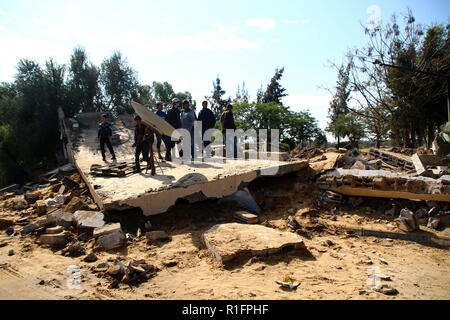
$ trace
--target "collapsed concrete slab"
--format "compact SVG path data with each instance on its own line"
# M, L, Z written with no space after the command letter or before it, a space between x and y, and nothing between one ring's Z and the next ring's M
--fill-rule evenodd
M296 234L289 232L280 232L274 229L259 225L254 225L235 223L229 223L216 225L203 234L203 240L216 259L223 264L230 262L239 256L243 255L264 256L272 255L280 253L284 249L304 249L305 245L301 237Z
M386 163L396 167L401 168L407 170L414 170L415 168L413 163L411 159L411 157L400 154L396 154L391 152L381 150L373 148L369 149L369 154L374 157L378 159L380 159Z
M180 163L160 161L156 164L156 175L145 174L145 170L140 174L132 174L121 177L107 177L90 175L91 165L103 163L99 150L99 144L96 139L101 113L86 113L77 116L78 128L69 132L69 148L75 165L90 191L97 205L103 210L120 210L132 208L141 208L144 215L152 215L166 212L172 206L180 199L184 199L190 202L202 201L208 199L218 199L231 195L257 178L269 175L278 176L293 172L300 171L308 167L307 161L278 161L279 154L274 159L244 160L226 159L215 157L202 161ZM131 114L112 119L114 132L120 137L119 143L113 143L117 162L134 163L133 132L134 127ZM145 163L141 165L145 169Z
M450 202L450 177L444 176L439 179L435 179L424 177L415 177L396 174L382 170L355 170L337 169L321 176L318 180L318 184L320 188L333 191L344 195L369 197L396 198L439 201Z

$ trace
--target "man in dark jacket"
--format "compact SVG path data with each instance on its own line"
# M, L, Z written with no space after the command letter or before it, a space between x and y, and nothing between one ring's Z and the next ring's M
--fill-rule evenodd
M198 116L198 120L203 122L202 123L202 138L203 140L204 133L209 129L214 128L216 121L214 114L211 110L207 108L208 104L208 102L203 100L202 105L203 109L199 112ZM204 141L203 143L205 147L210 144L210 141Z
M108 115L104 114L101 117L102 123L99 124L98 135L98 139L100 142L100 147L103 160L104 161L106 161L105 156L105 144L106 144L112 156L112 161L116 160L115 154L111 144L112 140L112 133L111 124L107 122L107 116Z
M177 97L172 100L172 108L167 112L166 121L176 129L182 128L181 127L180 111L178 108L180 101ZM168 137L167 141L166 150L165 160L167 161L171 161L171 149L175 146L175 142L171 141L171 137Z
M147 162L147 167L150 163L151 169L151 174L154 175L156 171L155 169L154 162L153 148L152 148L154 140L154 131L142 123L140 116L136 116L134 119L136 124L134 135L134 139L135 143L131 146L135 147L135 159L136 173L142 172L141 171L139 158L141 153L143 154L143 160ZM149 150L151 154L149 159Z
M220 119L222 127L222 131L224 139L225 142L226 140L226 130L229 129L236 130L236 126L234 121L234 117L232 111L233 106L230 103L227 107L227 110L223 112ZM237 139L235 135L234 138L233 149L234 157L237 158Z

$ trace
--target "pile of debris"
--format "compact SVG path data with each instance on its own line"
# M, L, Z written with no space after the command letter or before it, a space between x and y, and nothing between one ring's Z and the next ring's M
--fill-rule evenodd
M306 147L302 148L298 145L296 148L291 151L290 156L291 158L310 159L323 154L326 152L325 149L310 147Z

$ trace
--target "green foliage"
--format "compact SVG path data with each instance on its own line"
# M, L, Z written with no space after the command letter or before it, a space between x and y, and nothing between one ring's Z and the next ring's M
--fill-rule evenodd
M329 131L335 135L343 138L348 137L353 146L357 146L359 141L364 137L364 129L362 124L360 118L352 114L345 115L341 113L334 122L329 125Z
M280 83L279 82L283 74L284 70L284 68L280 69L282 70L275 69L275 73L270 82L262 98L262 102L264 103L268 103L272 102L278 104L282 104L282 103L281 99L288 94L284 93L286 89L282 87Z
M116 114L133 113L134 111L129 102L131 100L137 100L139 85L137 78L137 74L128 64L119 51L115 51L111 57L104 60L101 65L101 73L100 78L104 88L104 95L107 102L105 106Z
M279 129L280 140L290 139L297 144L302 143L306 144L310 140L318 133L317 121L307 112L294 112L280 104L272 103L262 103L254 102L250 103L245 102L234 105L233 112L235 119L236 126L244 130L255 129L267 129L269 137L271 129Z
M231 103L231 98L225 99L222 97L225 95L226 91L222 89L221 82L219 76L217 76L215 82L213 82L213 88L212 95L210 96L205 96L205 99L209 102L209 106L216 118L220 118L221 115L223 111L225 111L227 105Z
M68 95L68 100L66 104L64 104L64 111L67 116L72 116L79 112L92 112L101 111L106 108L103 105L101 88L99 84L100 70L88 60L88 57L83 47L76 47L73 52L70 58L69 76L67 81Z

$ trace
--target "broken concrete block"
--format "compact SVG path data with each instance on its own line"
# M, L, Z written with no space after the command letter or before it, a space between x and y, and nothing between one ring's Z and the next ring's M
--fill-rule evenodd
M150 231L152 232L147 232L146 235L147 240L151 241L164 240L170 240L170 238L168 234L164 231Z
M105 226L104 215L101 211L91 211L77 210L73 215L73 219L76 224L78 228L82 229L93 230L96 228L98 228Z
M56 223L61 226L67 228L73 225L73 214L69 212L64 212L62 216L57 219Z
M75 243L70 245L62 251L62 253L64 256L77 257L83 255L85 255L85 248L81 245L79 243Z
M60 226L55 227L47 228L45 232L47 233L45 234L57 234L62 232L65 230Z
M64 177L62 181L63 184L69 189L75 189L79 188L79 184L71 179L67 177Z
M36 201L40 200L41 195L39 191L36 191L32 192L26 192L24 196L25 200L30 204L34 204Z
M234 218L241 222L246 223L253 224L258 223L259 219L260 218L256 215L243 211L238 211L234 213Z
M367 169L366 165L363 161L359 160L355 162L351 168L352 169L365 170Z
M55 247L65 246L67 242L67 237L66 233L62 232L63 233L53 234L42 234L39 238L39 242L42 244L46 244Z
M0 230L2 230L12 226L15 224L14 220L2 218L0 218Z
M427 210L423 208L420 208L414 212L414 214L418 220L419 219L426 217L428 214Z
M74 212L81 209L87 205L78 197L73 197L67 205L66 204L65 211L70 212Z
M120 223L113 223L115 224L110 224L100 227L94 229L93 234L94 238L111 233L119 231L122 231Z
M12 199L13 209L19 211L19 210L23 210L27 208L28 208L28 204L26 200L25 200L23 196L19 196Z
M280 253L284 248L299 249L304 249L305 245L302 239L297 234L290 232L280 232L274 229L259 225L251 225L234 223L216 225L203 234L203 240L208 248L219 262L225 264L240 255L244 255L248 254L260 256L265 256Z
M116 231L98 236L95 242L97 246L101 247L106 250L110 250L122 247L127 244L127 240L125 235L122 230L116 230Z
M97 256L93 253L91 253L87 255L83 260L84 262L88 262L88 263L97 261L98 260Z
M35 203L35 207L37 210L38 215L41 215L46 213L47 207L44 200L37 200Z
M440 221L440 219L438 218L430 217L428 220L427 227L429 228L436 229L434 230L438 229Z
M418 229L418 225L417 220L414 214L410 210L405 208L400 211L400 213L399 218L395 219L394 222L396 222L398 228L403 231L406 232L410 232L414 231Z

